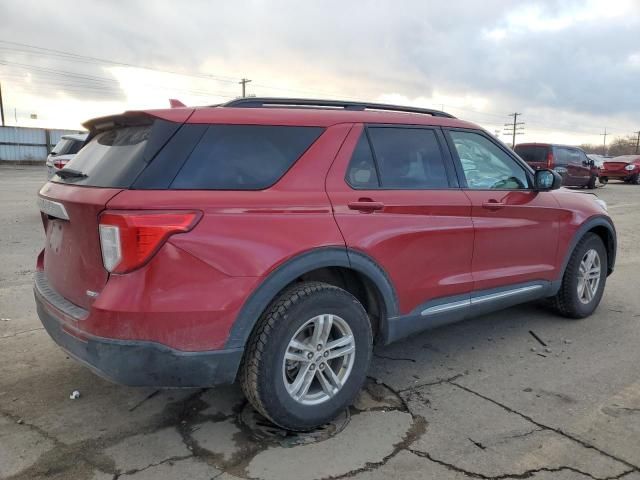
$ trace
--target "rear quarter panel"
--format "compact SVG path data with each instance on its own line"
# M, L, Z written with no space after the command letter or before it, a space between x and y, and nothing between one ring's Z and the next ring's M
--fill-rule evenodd
M143 208L166 209L195 209L203 212L203 217L195 228L189 233L172 236L168 241L228 276L264 276L288 259L307 250L327 246L344 245L343 239L333 218L331 204L325 190L325 178L330 165L352 125L345 124L329 127L281 179L271 188L259 191L147 190L126 190L116 197L107 205L111 209L130 209Z

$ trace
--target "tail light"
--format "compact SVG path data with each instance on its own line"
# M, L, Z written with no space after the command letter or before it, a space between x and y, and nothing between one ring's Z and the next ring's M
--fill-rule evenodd
M174 212L106 211L99 216L99 234L103 263L106 270L113 273L126 273L142 266L151 258L171 235L186 232L192 229L200 218L200 212Z
M553 167L553 161L554 159L553 154L553 150L551 149L549 149L546 160L548 169L552 169Z
M68 159L61 159L59 160L55 160L52 164L56 167L54 168L60 169L64 168L69 161Z

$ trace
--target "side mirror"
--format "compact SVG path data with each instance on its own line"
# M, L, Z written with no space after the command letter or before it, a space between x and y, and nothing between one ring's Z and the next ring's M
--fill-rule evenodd
M537 191L548 191L558 189L562 184L562 178L559 173L553 170L546 169L542 169L535 172L534 189Z

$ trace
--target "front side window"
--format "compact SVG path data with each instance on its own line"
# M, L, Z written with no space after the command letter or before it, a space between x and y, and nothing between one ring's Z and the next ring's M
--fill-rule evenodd
M572 149L568 149L568 163L574 165L580 165L582 162L582 158L581 154L578 150Z
M477 190L500 189L526 189L530 187L528 177L524 168L494 143L482 135L475 132L449 131L460 160L468 188Z
M393 189L429 189L448 188L449 185L443 156L438 139L434 130L418 128L384 127L373 127L368 129L371 142L377 163L382 188Z

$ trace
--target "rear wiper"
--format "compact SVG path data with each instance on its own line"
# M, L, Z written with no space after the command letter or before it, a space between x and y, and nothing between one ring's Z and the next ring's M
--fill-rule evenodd
M69 178L86 178L87 176L86 174L78 170L66 168L56 171L56 175L64 179Z

